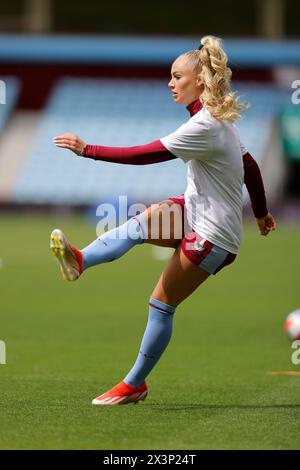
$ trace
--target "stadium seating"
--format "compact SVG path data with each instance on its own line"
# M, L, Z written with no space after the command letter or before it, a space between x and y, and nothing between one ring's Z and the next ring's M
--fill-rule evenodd
M16 77L10 76L1 76L0 89L0 133L2 132L10 115L16 104L19 95L20 89L20 81Z
M236 86L235 90L242 101L249 102L250 106L244 114L245 118L238 121L238 127L240 131L241 139L250 152L255 157L258 162L260 162L264 154L272 123L279 115L282 109L290 102L291 92L289 89L281 88L275 85L268 85L251 83Z
M177 195L184 191L186 184L186 167L180 159L155 165L138 166L110 164L77 157L69 151L56 148L52 142L52 137L67 132L77 134L88 143L117 146L132 146L150 142L170 133L190 117L185 107L174 104L166 80L76 79L65 77L58 82L49 100L42 117L34 146L13 193L13 202L21 203L56 204L97 204L114 196L125 195L132 200L147 202L155 202L171 195ZM247 118L239 123L242 140L258 161L262 159L270 126L274 117L287 98L287 91L272 87L267 88L262 85L248 84L235 87L242 99L250 102L252 106L246 113Z

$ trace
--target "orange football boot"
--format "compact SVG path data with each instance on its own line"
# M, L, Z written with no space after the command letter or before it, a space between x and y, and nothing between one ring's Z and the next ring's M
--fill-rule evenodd
M132 403L132 402L136 404L138 401L145 400L147 396L148 391L147 386L145 382L138 387L134 387L122 381L121 382L112 388L112 389L96 398L92 402L93 405L118 405Z

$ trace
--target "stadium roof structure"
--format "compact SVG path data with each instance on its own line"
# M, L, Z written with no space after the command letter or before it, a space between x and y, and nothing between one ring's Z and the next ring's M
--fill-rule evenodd
M171 61L186 50L198 49L199 37L152 36L84 35L57 35L53 36L41 35L0 34L0 63L41 63L72 64L76 63L83 64L115 64L161 66L169 66ZM231 67L270 67L280 65L300 65L300 40L235 39L224 38L225 49L228 54Z

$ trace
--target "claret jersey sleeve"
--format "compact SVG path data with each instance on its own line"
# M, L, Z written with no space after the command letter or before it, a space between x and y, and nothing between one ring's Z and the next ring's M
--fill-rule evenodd
M205 123L191 119L182 125L174 132L160 139L161 142L172 154L186 162L192 159L206 160L209 156L209 129Z

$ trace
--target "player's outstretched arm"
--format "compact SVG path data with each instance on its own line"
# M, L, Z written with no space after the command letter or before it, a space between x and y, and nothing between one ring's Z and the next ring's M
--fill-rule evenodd
M159 139L148 144L131 147L112 147L92 145L86 144L82 139L75 135L71 134L64 134L59 136L54 137L53 142L57 147L69 149L77 155L92 159L115 163L139 165L152 164L171 160L177 158L177 157L167 150Z

